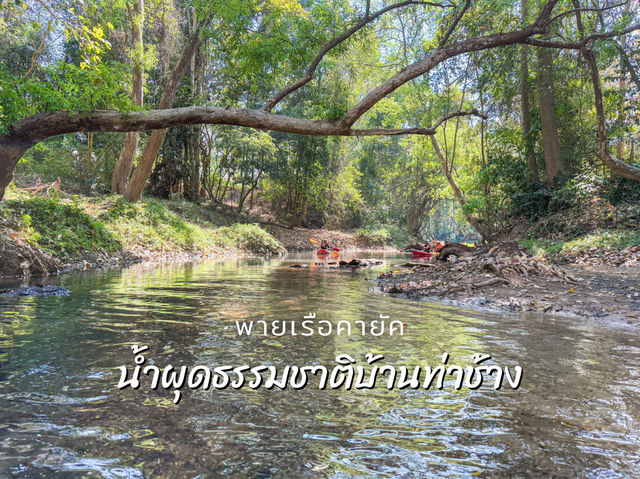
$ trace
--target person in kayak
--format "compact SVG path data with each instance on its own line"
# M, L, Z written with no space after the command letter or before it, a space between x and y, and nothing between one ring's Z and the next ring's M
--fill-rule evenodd
M331 248L328 243L328 241L323 239L321 242L320 249L326 250L330 250Z
M428 252L432 251L431 250L431 246L429 241L425 241L423 248L423 251Z

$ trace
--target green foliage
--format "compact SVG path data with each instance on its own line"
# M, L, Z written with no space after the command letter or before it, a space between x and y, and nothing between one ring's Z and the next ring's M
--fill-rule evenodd
M240 224L230 226L217 227L209 221L215 217L206 208L193 206L187 208L183 202L164 202L152 198L133 204L120 197L112 197L104 214L99 218L110 232L120 241L125 248L140 248L153 251L189 251L207 254L225 254L230 250L239 252L246 251L257 254L280 254L284 251L277 241L269 234L256 225Z
M29 242L64 260L75 258L87 252L103 252L114 253L124 248L140 252L155 251L178 252L195 252L205 254L222 254L247 252L262 255L283 254L283 248L270 234L255 224L233 224L229 226L218 226L231 220L231 218L203 207L183 202L164 202L152 199L134 204L128 202L120 197L109 197L89 200L85 197L76 197L73 201L35 197L30 199L5 201L0 210L0 219L4 219L11 229L17 231Z
M46 81L31 77L24 79L9 73L0 65L0 128L5 129L12 123L26 116L42 112L58 110L80 110L113 109L129 111L133 108L122 80L128 70L123 65L112 63L102 63L83 69L75 65L64 62L58 62L53 66L43 70L42 75Z
M584 252L594 249L621 249L632 247L640 246L640 231L611 230L607 231L584 235L574 239L566 241L559 241L555 242L543 240L526 240L522 242L535 256L546 256L558 254L567 254L575 252Z
M389 229L383 228L368 227L357 230L355 234L363 239L367 242L373 245L385 245L389 243L391 239L391 233Z
M93 135L93 150L90 156L87 145L87 136L83 134L54 138L46 142L40 143L33 148L22 158L15 171L16 176L21 184L31 184L39 179L43 183L51 183L61 178L65 191L70 189L87 194L94 192L106 192L110 189L111 175L123 143L123 136L116 133L100 133Z
M121 245L105 227L102 223L92 218L75 205L44 198L34 198L24 201L8 201L6 205L7 209L5 214L12 215L14 226L22 231L28 240L57 256L64 259L70 258L84 252L99 251L114 252L121 249Z
M323 209L328 206L326 194L328 185L331 180L328 168L330 158L327 138L318 137L284 135L274 135L278 149L276 163L270 173L268 179L265 183L265 195L286 220L295 225L300 225L305 218L307 209L311 207Z

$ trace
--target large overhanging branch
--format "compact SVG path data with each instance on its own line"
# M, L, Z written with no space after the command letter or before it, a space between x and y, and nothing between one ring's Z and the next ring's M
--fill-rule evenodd
M339 121L322 121L303 119L268 113L263 111L237 108L203 107L188 107L128 113L109 111L79 112L60 111L38 114L19 121L12 125L8 134L0 140L0 146L18 141L25 148L51 137L66 134L82 132L119 132L142 131L198 124L229 125L304 135L321 136L381 136L404 135L432 135L443 122L456 117L467 116L487 117L476 109L455 112L445 115L428 128L372 129L351 129Z
M440 3L412 0L407 0L402 2L390 5L372 14L368 11L369 4L367 4L367 11L364 18L340 35L335 37L325 44L308 67L304 76L295 82L290 84L273 96L265 105L263 110L269 112L281 101L286 97L311 81L318 66L327 53L332 49L345 41L367 25L371 23L384 14L392 10L409 6L421 5L436 6L442 8L446 6Z
M358 136L425 135L434 134L437 127L450 118L473 115L484 118L476 109L448 114L427 128L353 130L340 121L316 121L272 114L259 110L252 110L236 108L200 107L189 107L127 113L108 111L80 112L60 111L37 114L14 123L6 134L0 136L0 199L2 199L6 186L10 183L15 166L26 151L39 142L55 136L80 132L123 132L161 129L194 124L206 124L229 125L304 135L321 136Z

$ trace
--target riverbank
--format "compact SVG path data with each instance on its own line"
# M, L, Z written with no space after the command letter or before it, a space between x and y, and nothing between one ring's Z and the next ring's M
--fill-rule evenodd
M17 187L8 192L6 200L0 203L0 277L20 277L48 275L71 271L126 266L140 261L161 262L247 255L272 256L298 251L310 251L316 248L310 238L327 239L332 247L344 250L393 250L382 237L371 234L288 227L272 223L259 223L256 219L239 214L232 207L203 205L182 201L147 198L135 204L129 203L119 196L111 195L88 196L67 194L55 189L42 190L38 195Z
M123 266L140 261L181 261L205 257L215 257L251 254L266 256L285 254L285 249L275 238L257 224L243 223L239 215L181 201L163 201L151 198L132 204L117 196L97 196L93 197L48 195L34 196L18 189L13 191L0 205L0 277L58 274L66 271Z
M571 264L586 266L640 266L640 206L635 202L620 203L614 206L598 197L590 199L580 206L539 217L535 220L521 218L512 220L497 237L501 241L518 241L525 245L533 255L543 257L556 264L565 265Z
M290 228L283 225L271 224L263 224L262 227L278 240L281 245L289 252L294 252L315 250L317 246L312 240L318 241L327 240L332 248L338 248L341 250L354 250L397 251L397 249L388 245L386 238L378 236L374 234L358 233L353 233L324 229Z
M443 261L435 259L423 262L411 261L394 265L391 271L381 274L376 281L382 293L417 300L438 302L487 310L517 312L529 311L576 317L624 321L630 324L640 325L640 268L599 267L595 268L574 265L567 267L556 265L541 257L534 257L523 246L512 243L505 243L468 258L461 257Z

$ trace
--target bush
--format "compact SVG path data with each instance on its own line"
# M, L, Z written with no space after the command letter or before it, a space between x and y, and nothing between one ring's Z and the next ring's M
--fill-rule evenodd
M531 219L536 219L548 213L553 196L551 191L546 183L529 183L527 188L523 192L514 193L511 197L512 206L511 207L512 211L515 216L525 216Z
M389 244L391 237L390 231L386 228L363 228L356 231L356 237L362 241L370 246L375 246L379 245L381 246Z
M213 223L215 214L203 207L176 201L162 201L151 198L133 204L120 197L116 197L102 217L108 229L127 247L141 246L153 251L199 251L205 253L216 253L225 250L248 251L255 254L280 254L284 252L280 244L266 231L254 224L236 224L231 226L217 227Z

